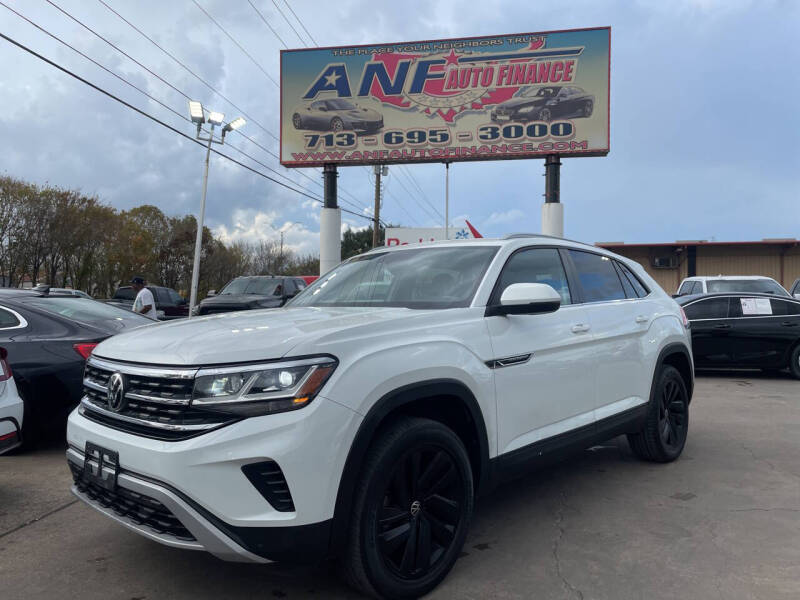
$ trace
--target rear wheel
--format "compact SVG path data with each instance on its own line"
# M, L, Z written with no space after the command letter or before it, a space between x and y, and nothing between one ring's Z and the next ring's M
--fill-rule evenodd
M795 378L800 379L800 343L795 346L795 347L791 355L789 367L791 373Z
M438 422L420 418L404 418L390 426L370 449L356 493L347 553L344 560L346 574L350 583L367 594L383 598L402 599L416 598L429 592L446 576L458 557L465 539L473 507L473 482L469 459L463 445L454 432Z
M671 462L680 456L687 438L689 421L688 404L688 395L684 381L677 369L668 365L664 365L656 378L654 396L649 407L644 427L638 432L627 436L631 448L639 458L654 462Z
M332 120L330 125L330 129L335 132L340 132L344 130L344 126L343 121L339 118L337 117Z
M539 111L538 117L540 121L544 121L547 122L551 121L552 117L551 111L546 108L544 108Z
M582 116L586 118L591 116L593 111L593 101L589 100L588 100L583 104L582 111Z

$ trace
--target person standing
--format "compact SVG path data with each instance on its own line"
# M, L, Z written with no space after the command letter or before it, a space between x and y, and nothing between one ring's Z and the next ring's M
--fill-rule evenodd
M155 320L157 319L157 314L154 297L151 291L145 287L145 280L141 277L136 276L131 279L131 285L133 289L137 294L133 304L133 311L142 314Z

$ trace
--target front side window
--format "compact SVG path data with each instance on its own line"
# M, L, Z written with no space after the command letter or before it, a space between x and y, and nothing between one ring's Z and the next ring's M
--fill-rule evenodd
M593 253L574 250L568 250L574 263L583 292L585 302L598 302L625 299L625 293L620 280L610 258Z
M728 314L729 298L713 298L694 302L684 307L685 312L689 320L711 319L723 319L728 318Z
M691 281L685 281L681 286L678 292L679 295L690 295L695 284L695 282Z
M353 306L402 307L416 309L443 309L469 306L486 271L497 251L496 246L466 247L422 248L372 253L359 256L344 263L317 280L290 302L289 306Z
M329 109L334 110L355 110L357 107L351 102L346 100L340 99L330 100L326 102Z
M551 248L534 248L516 252L507 262L500 276L498 285L491 303L498 304L503 292L509 285L517 283L540 283L547 284L560 294L563 305L572 304L571 295L565 271L558 250Z
M770 299L772 314L778 316L787 316L800 315L800 303L774 299Z

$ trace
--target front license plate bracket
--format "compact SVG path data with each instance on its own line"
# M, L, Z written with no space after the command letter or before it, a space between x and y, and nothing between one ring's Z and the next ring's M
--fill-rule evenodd
M110 491L112 491L116 488L119 471L119 456L117 451L109 450L91 442L87 441L85 447L85 455L82 479L89 483L92 483Z

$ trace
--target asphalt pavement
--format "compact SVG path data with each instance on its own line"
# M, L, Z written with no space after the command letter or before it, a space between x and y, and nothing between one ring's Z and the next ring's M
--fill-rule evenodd
M647 464L632 457L624 438L614 439L553 467L501 487L479 502L464 552L445 582L428 597L435 599L511 598L574 599L800 599L800 381L743 372L699 376L691 408L689 439L681 459L669 465ZM72 498L63 442L55 440L30 453L0 457L0 595L7 598L46 599L56 598L137 600L167 598L359 598L339 580L335 564L307 567L276 564L263 566L226 563L204 553L169 549L129 531Z

